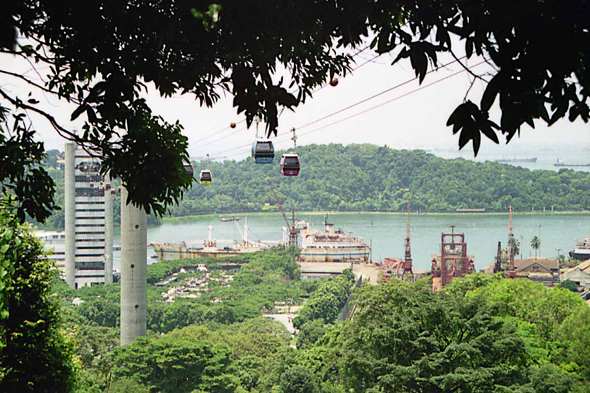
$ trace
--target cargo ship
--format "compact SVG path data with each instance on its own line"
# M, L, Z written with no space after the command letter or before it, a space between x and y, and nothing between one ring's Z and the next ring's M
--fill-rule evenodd
M363 239L350 236L346 234L341 230L336 230L334 224L327 223L327 214L324 220L324 231L310 230L308 225L302 228L300 232L302 239L300 258L301 262L368 262L370 258L371 247L365 243Z
M588 164L572 163L568 163L564 162L560 159L557 159L557 162L553 165L556 167L590 167L590 163Z
M217 240L212 239L213 226L209 224L209 232L208 239L203 241L203 247L192 247L187 245L186 242L172 243L160 243L156 242L150 243L159 261L175 260L182 259L211 258L219 258L237 256L264 250L269 246L262 244L248 241L248 227L246 218L244 226L244 230L242 234L242 242L233 241L231 246L220 247Z
M537 157L533 157L529 158L510 158L496 159L495 161L499 163L536 163L537 161Z
M570 252L570 256L575 259L580 261L584 261L590 259L590 237L588 237L584 239L576 242L576 246L574 250L575 251Z

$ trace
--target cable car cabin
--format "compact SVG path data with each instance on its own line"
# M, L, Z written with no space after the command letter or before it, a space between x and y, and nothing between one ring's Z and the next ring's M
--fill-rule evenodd
M252 150L252 156L256 163L263 164L272 164L274 157L274 147L272 141L268 140L257 140L253 143Z
M207 185L211 183L212 181L212 174L210 170L206 169L200 172L200 183L203 185Z
M300 160L298 155L294 153L288 153L282 155L281 162L281 171L284 176L298 176L300 169Z
M188 162L186 162L182 164L187 174L190 176L191 180L193 179L194 175L194 168L192 164Z

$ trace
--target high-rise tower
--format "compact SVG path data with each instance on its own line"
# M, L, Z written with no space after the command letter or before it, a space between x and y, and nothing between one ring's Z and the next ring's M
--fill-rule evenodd
M107 185L104 178L100 173L100 161L83 149L70 142L65 147L65 229L66 233L65 246L65 280L73 288L78 288L82 286L105 283L105 263L107 235L112 246L112 231L107 231L105 226L109 220L112 226L112 204L108 207L105 201L105 192Z

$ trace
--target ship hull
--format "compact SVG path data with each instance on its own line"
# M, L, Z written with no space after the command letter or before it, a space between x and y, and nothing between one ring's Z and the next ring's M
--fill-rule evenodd
M303 262L351 262L355 261L362 262L368 262L370 255L370 250L366 248L303 248L300 253L300 257Z
M572 254L572 257L577 260L581 261L585 261L589 259L590 259L590 253L586 252L578 252L574 251Z
M523 159L499 159L495 160L496 162L501 163L535 163L537 162L537 158L527 158Z
M157 256L159 261L167 261L183 259L214 258L234 257L259 251L261 250L252 248L243 250L235 249L228 249L208 250L196 248L191 248L180 246L151 244Z

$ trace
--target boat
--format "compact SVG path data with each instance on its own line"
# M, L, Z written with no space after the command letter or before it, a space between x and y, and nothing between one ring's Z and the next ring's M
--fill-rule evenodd
M324 231L312 230L309 229L309 225L305 225L300 232L302 239L300 258L300 262L369 262L371 247L361 238L353 237L346 234L341 230L336 230L334 224L328 223L326 214L324 221Z
M159 261L163 261L183 259L210 258L220 258L238 256L264 250L269 247L264 244L248 241L247 234L248 228L246 219L242 236L242 242L233 241L232 246L218 246L218 241L212 238L213 227L209 224L209 232L208 239L203 241L203 247L193 247L188 245L183 241L176 243L162 243L154 242L150 244L158 258Z
M223 217L225 218L220 218L220 221L223 222L227 222L240 221L240 218L236 217Z
M575 259L577 260L584 261L590 259L590 237L588 237L584 239L576 242L576 246L574 250L575 251L570 252L570 256Z
M558 158L556 163L553 165L556 167L590 167L590 163L588 164L567 163L566 163L562 161L562 160Z
M495 161L499 163L536 163L537 161L537 157L531 157L527 158L508 158L496 159Z

